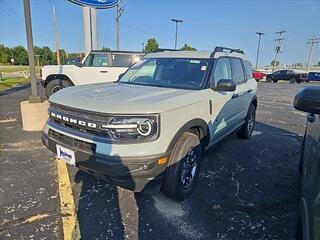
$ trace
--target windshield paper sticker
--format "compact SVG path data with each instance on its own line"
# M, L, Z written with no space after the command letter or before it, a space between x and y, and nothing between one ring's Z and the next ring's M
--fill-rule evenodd
M201 65L201 71L206 71L207 67L208 66L203 65L202 67Z

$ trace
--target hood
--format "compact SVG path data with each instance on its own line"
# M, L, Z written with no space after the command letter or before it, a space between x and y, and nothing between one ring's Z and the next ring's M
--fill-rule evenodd
M63 89L51 96L49 100L50 102L75 108L80 109L98 112L107 113L131 114L140 113L159 113L183 106L188 104L184 96L182 100L182 95L189 94L198 91L196 90L188 90L147 86L119 83L104 83L102 84L94 84L71 87Z

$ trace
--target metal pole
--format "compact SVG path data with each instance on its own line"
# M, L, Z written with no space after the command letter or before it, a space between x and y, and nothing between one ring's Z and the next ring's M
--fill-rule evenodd
M318 44L320 39L320 38L315 38L315 37L313 38L308 40L307 44L310 45L310 49L308 58L307 73L309 72L311 63L312 56L315 44Z
M183 20L176 19L172 19L172 21L176 23L176 27L175 40L175 51L177 48L178 34L178 24L183 22Z
M256 69L255 67L256 71L258 67L258 63L260 48L261 36L264 35L265 35L265 33L259 32L255 33L259 35L258 42L258 46L256 60Z
M176 22L176 29L175 42L175 51L177 49L177 45L178 31L178 22Z
M41 102L41 99L38 95L36 78L35 65L34 59L33 44L32 27L31 22L30 5L30 1L28 0L24 0L24 11L25 17L26 33L27 37L28 55L30 73L31 87L32 96L29 97L29 102L32 103L36 103Z
M52 4L53 11L54 21L54 28L55 44L56 52L57 64L60 65L60 53L59 49L58 36L57 21L56 13L55 11L55 7L53 3Z
M117 30L117 50L121 49L120 48L120 9L119 4L117 4L116 9L117 13L116 22L117 26L116 24Z
M275 39L276 40L273 40L277 42L276 46L275 51L276 52L274 60L272 66L273 64L272 68L272 72L274 72L275 67L277 60L278 54L280 51L280 45L281 41L285 39L286 38L281 38L282 34L286 32L286 31L283 30L283 31L276 32L276 34L279 34L279 38Z

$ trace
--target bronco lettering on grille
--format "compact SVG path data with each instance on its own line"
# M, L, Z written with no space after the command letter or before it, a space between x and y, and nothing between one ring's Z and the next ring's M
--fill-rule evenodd
M50 116L53 118L57 119L62 120L65 122L67 122L75 124L82 126L86 126L92 128L97 128L97 124L91 122L87 122L82 120L78 120L78 119L65 116L62 115L57 113L51 112L50 111Z

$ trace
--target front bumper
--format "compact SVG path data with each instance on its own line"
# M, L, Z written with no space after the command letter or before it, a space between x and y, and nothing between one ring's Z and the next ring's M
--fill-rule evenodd
M143 157L125 157L111 156L93 152L89 149L84 149L81 147L76 147L71 143L72 141L63 142L45 133L43 133L41 137L43 144L56 155L56 146L57 144L67 148L73 150L75 154L76 163L76 167L104 180L109 183L137 192L147 189L157 187L161 184L162 176L168 164L158 164L158 160L164 157L169 157L169 153L165 154Z

